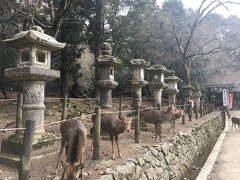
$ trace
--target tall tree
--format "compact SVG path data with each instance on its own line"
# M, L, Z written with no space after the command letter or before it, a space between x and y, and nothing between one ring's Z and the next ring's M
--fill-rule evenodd
M232 3L236 3L234 1L224 0L211 0L213 1L206 0L202 0L200 5L196 11L189 11L188 17L183 21L177 21L171 17L171 13L169 16L172 22L173 35L183 64L184 76L185 82L187 86L191 86L191 78L190 73L191 67L191 61L195 59L197 56L201 56L215 53L225 50L220 42L221 38L212 37L208 36L204 42L202 37L200 41L196 37L196 32L199 28L206 20L217 8L221 6L225 6ZM177 3L182 3L178 0L170 0L165 2L166 7L169 1ZM174 11L169 11L172 12Z
M100 54L100 44L103 43L104 39L104 0L96 0L95 5L96 16L95 19L95 32L94 30L95 47L94 51L95 55L95 61ZM95 95L96 97L100 97L100 93L98 87L95 87ZM97 67L95 67L95 80L97 80L100 78L98 77L97 76Z

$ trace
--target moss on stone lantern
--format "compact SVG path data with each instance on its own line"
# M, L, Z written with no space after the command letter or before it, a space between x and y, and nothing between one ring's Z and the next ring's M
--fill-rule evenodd
M44 33L44 31L39 26L35 26L31 29L26 31L22 31L12 37L14 38L4 40L8 45L16 49L18 55L17 60L17 67L6 69L5 72L6 77L12 80L18 81L22 84L23 94L22 117L23 120L22 125L25 126L25 120L31 120L35 121L35 127L33 145L37 147L41 147L54 139L54 135L49 133L45 133L44 124L44 113L45 107L44 103L45 93L45 82L56 79L60 77L60 72L55 70L50 69L51 59L51 53L52 51L61 49L65 47L65 43L61 43L57 41L52 37ZM4 142L7 152L8 150L6 146L12 147L10 146L19 147L14 143L21 142L16 140L20 137L12 138L17 135L15 135L2 143L2 151L4 148ZM19 153L20 149L16 148L9 148L15 153Z
M100 106L103 108L111 108L112 106L112 89L113 89L119 84L115 81L114 80L114 69L117 65L121 63L121 61L119 61L114 57L112 55L112 51L111 47L108 43L104 43L100 45L101 50L101 54L96 60L95 66L97 69L97 73L95 85L99 88L100 92Z
M142 59L132 59L130 62L131 76L131 80L129 80L129 82L133 89L133 105L134 107L138 107L141 106L142 98L142 87L143 87L148 84L148 82L144 80L144 68L149 66L149 63Z

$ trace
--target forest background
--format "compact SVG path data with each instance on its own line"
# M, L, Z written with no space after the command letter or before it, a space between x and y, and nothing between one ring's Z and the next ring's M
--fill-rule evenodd
M223 74L227 72L237 72L240 67L239 58L240 36L240 19L236 16L231 16L225 17L214 12L219 8L228 8L228 5L238 5L237 2L226 0L201 0L199 6L195 9L185 8L181 0L165 0L160 7L155 0L1 0L0 5L0 86L2 94L7 98L7 90L20 90L19 85L15 82L9 81L4 74L4 69L16 66L16 54L15 50L9 47L2 40L10 38L15 34L21 31L30 29L31 26L36 25L42 27L45 33L55 37L58 41L67 43L65 49L52 53L52 68L57 69L61 71L61 77L59 80L49 83L47 87L47 92L53 92L58 93L62 96L67 93L72 97L90 97L94 96L94 89L95 70L93 65L96 58L100 54L99 45L103 42L107 42L111 44L112 48L112 55L122 62L116 69L115 74L115 80L120 84L114 92L124 92L127 88L127 81L129 77L129 63L131 59L140 58L150 62L151 65L156 64L161 64L174 71L178 77L185 81L182 85L191 86L201 85L202 87L206 87L208 80L217 75ZM151 91L145 90L149 95Z

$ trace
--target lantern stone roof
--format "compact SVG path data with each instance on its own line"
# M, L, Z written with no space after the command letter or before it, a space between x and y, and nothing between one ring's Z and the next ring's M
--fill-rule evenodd
M176 76L169 76L166 78L165 79L166 82L170 81L174 81L173 80L178 82L182 82L183 81Z
M176 76L175 75L175 71L171 71L171 75L166 78L165 79L166 82L173 81L179 82L183 82L184 81L180 79Z
M155 64L157 65L153 65L149 68L147 69L150 70L167 70L167 68L163 65Z
M150 72L155 72L153 71L161 72L165 74L169 74L170 69L169 71L164 65L155 64L157 65L153 65L149 68L147 68L147 71Z
M17 48L25 44L31 43L35 43L49 48L52 50L56 50L61 49L65 47L66 43L61 43L51 36L44 33L44 32L40 27L34 26L33 29L25 31L22 31L13 36L13 38L4 40L4 42L6 42L12 47Z
M113 64L121 64L122 63L121 60L118 59L113 56L109 55L99 55L101 56L97 57L96 62L96 64L110 64L108 63Z
M148 67L150 65L148 61L147 63L144 59L132 59L131 61L130 59L130 64L131 66L135 66Z

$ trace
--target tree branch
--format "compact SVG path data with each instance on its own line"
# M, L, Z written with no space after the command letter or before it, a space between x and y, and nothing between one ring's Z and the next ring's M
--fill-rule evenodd
M172 25L174 36L175 39L178 47L182 55L184 52L184 50L180 41L180 39L177 34L176 29L174 24L172 22Z

